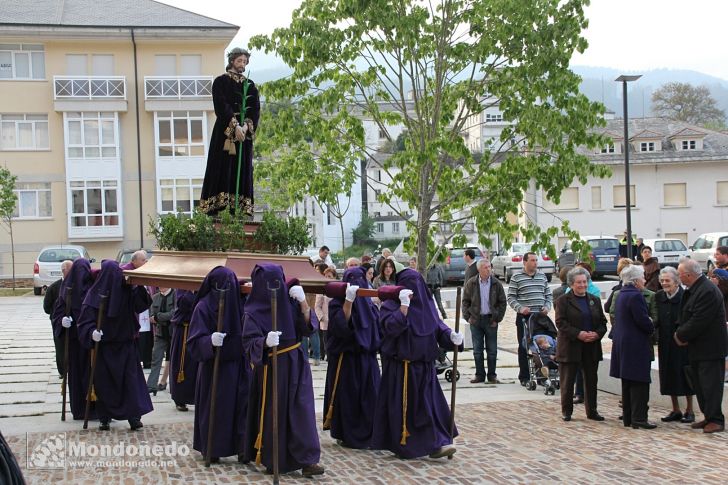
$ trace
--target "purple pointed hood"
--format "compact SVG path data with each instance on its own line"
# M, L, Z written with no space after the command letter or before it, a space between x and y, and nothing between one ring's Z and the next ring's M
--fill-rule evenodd
M192 309L198 306L207 310L207 314L217 317L219 306L220 290L227 290L225 297L222 333L227 333L228 337L242 334L241 321L243 310L243 302L237 277L233 271L223 266L217 266L210 271L203 281L201 286L196 295ZM215 320L212 324L212 328L216 328L217 320Z
M178 289L175 292L176 304L175 311L170 322L174 325L180 325L191 320L195 304L196 294L192 291Z
M101 266L101 270L98 274L94 283L89 289L82 304L97 309L100 307L101 295L108 295L106 316L114 318L118 316L121 308L122 302L126 301L124 294L124 281L123 272L118 263L114 260L103 260Z
M353 301L351 318L355 331L355 337L359 345L368 350L377 350L381 343L381 338L378 325L379 313L376 306L369 297L358 297ZM363 288L370 288L366 279L366 269L361 267L348 268L344 273L343 277L343 281Z
M73 315L79 315L85 297L89 289L93 285L94 281L91 269L90 262L84 258L79 258L74 261L70 271L63 280L61 284L59 297L60 303L65 311L67 289L71 287L71 310Z
M439 327L440 318L437 312L434 301L425 281L419 272L406 268L397 273L397 284L413 291L407 317L408 323L414 334L418 336L424 336L429 335L436 331Z
M246 303L245 313L267 332L271 330L272 321L271 308L271 288L276 288L277 302L277 329L282 332L282 340L294 339L296 335L291 299L288 294L288 288L282 266L275 264L263 263L255 266L251 274L252 290Z

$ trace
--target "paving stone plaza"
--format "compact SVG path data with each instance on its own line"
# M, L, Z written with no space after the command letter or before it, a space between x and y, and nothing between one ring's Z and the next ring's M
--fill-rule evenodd
M326 467L326 474L314 480L324 483L393 484L426 483L461 484L478 483L727 483L728 471L724 464L728 451L728 433L705 435L682 424L658 422L670 409L651 403L650 418L660 424L655 431L625 429L619 420L618 396L599 392L599 410L607 419L601 423L586 420L583 409L576 408L573 421L565 424L561 419L559 396L545 396L542 390L530 391L518 385L514 316L510 309L499 331L498 374L502 385L470 384L473 373L472 352L460 354L461 379L458 383L456 419L460 435L455 441L457 452L452 460L400 460L389 452L352 450L340 446L320 429L326 363L312 367L322 452L321 464ZM113 422L111 432L99 432L95 421L84 432L80 421L60 421L60 381L56 375L50 326L40 298L31 296L0 298L0 313L3 317L0 333L0 429L14 451L28 483L118 484L153 483L187 484L220 483L270 483L273 479L252 465L242 465L229 457L207 469L192 447L193 407L188 413L177 412L166 390L153 398L155 411L143 417L144 429L132 433L125 422ZM313 483L298 472L281 476L281 483ZM124 456L91 456L106 445L108 449L125 449ZM160 453L149 458L133 453L156 446ZM440 383L449 401L451 385L440 375ZM80 450L86 451L86 457L76 459Z

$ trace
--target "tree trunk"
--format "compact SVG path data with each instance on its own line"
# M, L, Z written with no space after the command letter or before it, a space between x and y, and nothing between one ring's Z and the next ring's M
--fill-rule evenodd
M345 241L345 234L343 220L343 214L342 217L338 217L339 222L342 240L342 254L346 246Z
M430 207L428 202L425 210L420 210L418 217L417 242L417 250L416 254L417 260L417 270L424 275L426 274L427 257L430 223Z
M14 242L13 229L12 224L12 220L9 224L9 228L11 247L11 255L12 277L12 284L13 292L15 291L16 287L15 261Z

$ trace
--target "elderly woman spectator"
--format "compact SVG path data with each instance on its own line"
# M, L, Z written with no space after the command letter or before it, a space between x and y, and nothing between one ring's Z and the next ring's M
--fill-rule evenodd
M570 421L573 410L573 389L577 371L580 366L585 385L585 403L587 418L596 421L605 420L597 411L597 376L598 364L602 357L601 340L607 331L606 318L602 310L600 300L587 292L589 271L580 267L575 267L567 273L567 283L572 290L557 300L555 305L556 317L556 325L558 330L556 359L560 366L562 384L561 401L563 420Z
M355 257L351 257L346 260L345 267L348 269L357 267L361 265L361 260Z
M394 261L390 259L385 259L381 267L381 271L379 275L374 279L373 284L373 288L377 289L383 286L392 285L396 285L396 269Z
M692 423L695 419L693 408L693 398L694 392L686 379L685 367L689 365L687 348L678 346L674 340L673 335L679 323L680 306L684 291L681 287L677 270L672 267L666 267L660 271L659 279L662 289L656 293L655 297L658 311L658 319L656 323L658 330L658 353L659 363L660 393L671 397L673 410L666 416L660 419L664 422L679 421L685 423ZM687 402L685 413L681 412L678 401L678 396L686 396Z
M320 346L321 359L326 361L326 343L328 327L328 313L329 303L331 299L324 294L316 294L314 309L319 322ZM331 279L337 279L337 274L335 269L329 267L325 267L319 272L324 276Z
M643 266L630 265L619 274L624 286L616 297L615 324L612 329L613 343L611 358L610 376L621 379L622 385L623 425L635 428L654 429L656 425L648 422L648 412L649 390L651 379L651 362L653 358L652 334L654 333L654 324L649 315L647 303L642 292L645 283Z
M645 245L641 248L641 252L645 275L646 282L645 287L653 292L657 292L660 288L659 276L660 274L660 265L658 259L652 256L652 247Z

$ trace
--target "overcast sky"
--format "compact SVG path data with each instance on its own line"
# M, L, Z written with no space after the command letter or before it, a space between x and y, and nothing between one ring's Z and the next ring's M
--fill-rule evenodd
M728 80L728 25L728 0L593 0L587 10L589 27L584 34L590 45L585 53L574 57L573 64L614 68L627 71L639 71L661 68L695 70ZM164 3L238 25L242 28L232 44L245 47L251 35L272 33L273 28L287 26L293 10L300 4L300 0L271 0L260 2L201 2L197 0L161 0ZM274 67L277 61L255 52L250 66L253 70ZM239 4L239 9L230 7Z

